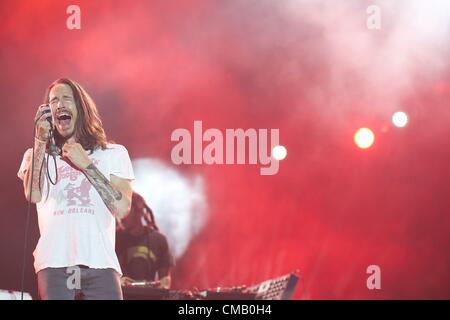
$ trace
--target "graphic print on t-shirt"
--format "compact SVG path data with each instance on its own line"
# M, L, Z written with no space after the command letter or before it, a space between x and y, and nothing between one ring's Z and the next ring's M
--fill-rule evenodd
M85 213L94 214L94 209L86 209L94 205L90 196L90 192L92 185L82 172L74 168L68 164L65 163L58 167L58 177L57 184L60 184L58 193L59 193L58 199L60 199L68 210L58 210L53 213L53 215L62 215L65 213ZM99 161L93 158L93 163L97 166Z
M90 197L89 192L91 188L91 184L87 178L84 178L78 188L74 183L70 183L63 189L67 192L66 196L67 202L67 206L76 206L89 207L92 205Z

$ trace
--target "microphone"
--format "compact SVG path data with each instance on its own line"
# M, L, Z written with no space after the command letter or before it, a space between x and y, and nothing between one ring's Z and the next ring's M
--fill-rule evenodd
M60 151L55 142L54 135L53 122L54 124L53 117L53 113L50 111L52 110L49 110L44 113L48 114L46 116L46 120L50 123L51 127L49 133L48 139L49 145L49 152L52 156L59 155Z
M54 131L52 127L49 132L48 140L49 142L49 153L53 156L59 155L60 151L58 147L56 145L54 137Z

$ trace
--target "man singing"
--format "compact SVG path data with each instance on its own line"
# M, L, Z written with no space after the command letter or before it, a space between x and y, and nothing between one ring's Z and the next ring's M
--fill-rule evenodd
M84 89L77 82L67 79L58 79L48 87L43 104L39 108L35 118L36 132L34 144L34 170L32 170L32 149L28 149L25 153L18 175L23 181L25 198L37 205L40 238L34 253L34 265L37 275L38 289L41 299L74 299L81 295L86 299L122 299L122 292L120 284L121 269L115 251L115 241L116 219L120 221L130 210L132 191L131 185L134 175L127 149L121 145L108 143L95 103ZM51 157L47 167L46 159L49 155L49 132L53 125L55 148L61 152L56 157L56 167ZM50 110L53 119L52 126L48 120ZM49 177L57 181L51 184Z

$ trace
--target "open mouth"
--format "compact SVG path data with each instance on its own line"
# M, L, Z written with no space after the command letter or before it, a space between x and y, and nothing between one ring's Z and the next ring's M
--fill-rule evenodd
M69 113L62 113L57 116L57 121L61 128L64 129L66 129L71 126L70 125L72 117Z

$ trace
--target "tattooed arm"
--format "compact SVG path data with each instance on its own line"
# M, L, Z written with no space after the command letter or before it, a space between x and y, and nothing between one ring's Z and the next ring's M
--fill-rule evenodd
M112 214L116 216L119 220L124 218L128 213L130 209L132 192L131 184L130 180L120 178L114 175L110 175L111 180L108 180L95 165L88 156L81 144L77 143L71 138L63 145L62 152L63 157L68 159L74 165L82 171L97 191L105 204Z
M26 154L28 162L24 172L23 180L25 197L29 202L36 203L40 201L42 197L41 193L45 170L40 170L42 166L44 159L46 148L46 143L51 126L47 119L48 113L51 112L49 105L40 105L35 117L35 131L34 154L34 170L32 170L32 154L27 152ZM32 189L31 200L30 197L30 186L32 180ZM31 180L31 171L33 171L33 176ZM39 174L42 173L41 179L39 179ZM39 181L41 181L41 185L39 185Z
M32 155L30 151L26 156L28 156L28 167L25 172L23 178L24 193L27 200L33 203L40 202L42 197L41 192L42 188L42 184L44 180L44 174L45 170L40 170L43 163L46 147L46 142L35 139L34 152L34 171L32 168ZM31 189L32 187L31 198L30 200L30 185L32 181ZM33 176L31 180L31 172L33 171ZM39 174L41 174L41 178L39 178ZM39 185L39 181L41 181L41 185Z
M86 176L97 191L105 204L112 213L120 219L123 219L129 212L131 204L131 198L132 190L130 181L111 175L111 181L108 180L93 163L92 163L83 170Z

